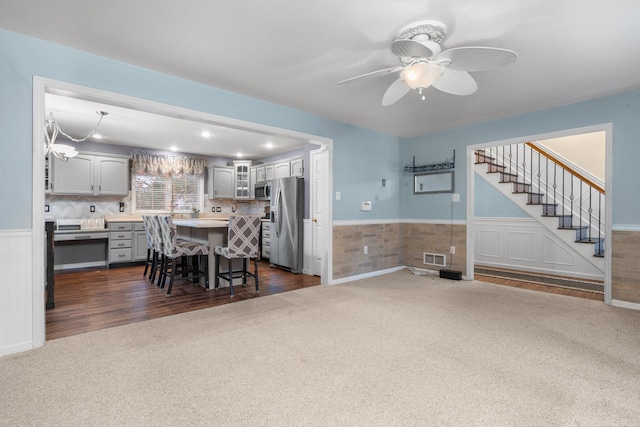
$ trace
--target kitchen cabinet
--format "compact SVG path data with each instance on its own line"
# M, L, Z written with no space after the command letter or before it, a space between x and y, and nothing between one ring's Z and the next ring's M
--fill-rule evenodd
M250 175L251 161L234 161L234 199L243 200L249 200L251 195L250 188L252 184L250 180Z
M270 165L265 165L265 176L264 181L270 181L274 179L275 175L275 166L272 164L268 164Z
M234 198L234 169L229 167L209 167L209 175L208 198L211 199L225 198L229 199Z
M290 176L295 177L304 177L304 163L303 158L299 158L291 160L290 165Z
M145 261L147 258L147 242L146 233L143 222L137 222L133 224L134 231L133 235L132 248L132 261Z
M132 256L133 236L133 223L113 222L109 224L109 263L131 262L133 260Z
M269 220L263 220L261 224L261 259L269 259L270 255L270 224Z
M274 175L276 179L289 177L291 169L290 168L290 164L289 160L284 162L280 162L275 164L274 167Z
M143 261L146 260L147 252L147 247L146 234L143 222L111 222L108 224L109 232L109 264Z
M51 182L51 194L100 196L105 195L128 195L129 185L129 158L110 157L94 155L79 154L65 162L55 157L51 158L49 170Z
M275 179L293 176L298 177L304 177L303 158L299 157L300 158L294 158L290 160L277 162L278 163L260 165L255 167L255 179L252 183L256 183L268 181Z
M251 167L250 170L250 198L251 200L255 200L255 183L257 183L257 174L256 167Z

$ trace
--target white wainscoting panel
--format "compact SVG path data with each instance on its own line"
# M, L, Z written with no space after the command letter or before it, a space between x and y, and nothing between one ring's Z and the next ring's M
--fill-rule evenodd
M501 242L502 236L502 232L499 230L478 230L478 236L479 234L478 243L476 246L478 248L478 252L482 257L501 258L502 256L501 250L502 248Z
M27 350L33 348L33 318L32 309L33 305L32 254L32 230L0 230L0 271L2 271L2 278L0 282L0 339L0 356Z
M546 228L533 219L519 218L475 218L476 237L474 259L476 265L481 265L520 270L602 280L604 276L600 270L586 260L569 245L550 233Z
M543 240L543 259L545 264L554 264L568 266L573 266L575 263L575 257L568 251L557 243L552 236L545 234Z
M536 248L535 241L535 232L527 232L510 230L508 233L509 235L509 258L514 261L535 262L535 252Z

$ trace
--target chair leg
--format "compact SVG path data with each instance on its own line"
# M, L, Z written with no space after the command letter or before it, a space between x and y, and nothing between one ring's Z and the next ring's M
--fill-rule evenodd
M205 289L209 290L210 286L209 279L209 257L208 255L204 255L203 258L205 273Z
M243 266L242 273L242 285L245 286L246 286L247 280L247 258L243 258L242 261Z
M143 277L146 277L151 261L151 249L148 248L147 252L147 256L146 260L145 267L143 274Z
M152 248L151 270L150 268L148 279L151 283L153 283L158 265L157 266L158 258L158 253L154 250Z
M177 262L176 258L172 258L171 261L171 270L169 287L168 287L166 295L167 297L170 296L174 282L174 279ZM166 279L166 274L165 277Z
M258 259L256 258L254 258L254 271L255 285L256 293L260 292L259 291L258 271Z
M215 272L214 283L214 289L219 289L220 284L219 280L220 266L220 256L219 254L215 254L215 269L214 274Z
M233 286L233 277L232 260L230 257L228 260L228 271L230 294L230 298L232 298L234 297Z

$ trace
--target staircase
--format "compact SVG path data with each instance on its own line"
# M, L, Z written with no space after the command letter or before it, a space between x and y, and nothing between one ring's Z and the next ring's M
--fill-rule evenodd
M484 149L475 151L475 171L524 210L558 238L566 243L597 269L604 273L604 184L598 183L596 178L591 177L546 150L540 145L533 142Z

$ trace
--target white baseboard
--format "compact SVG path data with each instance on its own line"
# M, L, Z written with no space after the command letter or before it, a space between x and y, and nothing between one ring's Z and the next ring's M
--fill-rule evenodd
M640 304L636 303L618 300L612 300L610 305L622 308L637 310L640 310Z
M398 266L400 267L395 267L382 270L379 270L354 276L350 276L338 279L333 280L328 284L333 285L340 284L358 280L374 277L391 273L399 271L405 269L405 266Z
M34 347L33 342L29 341L30 342L25 342L17 344L9 345L4 347L0 347L0 357L5 356L11 354L32 350Z

